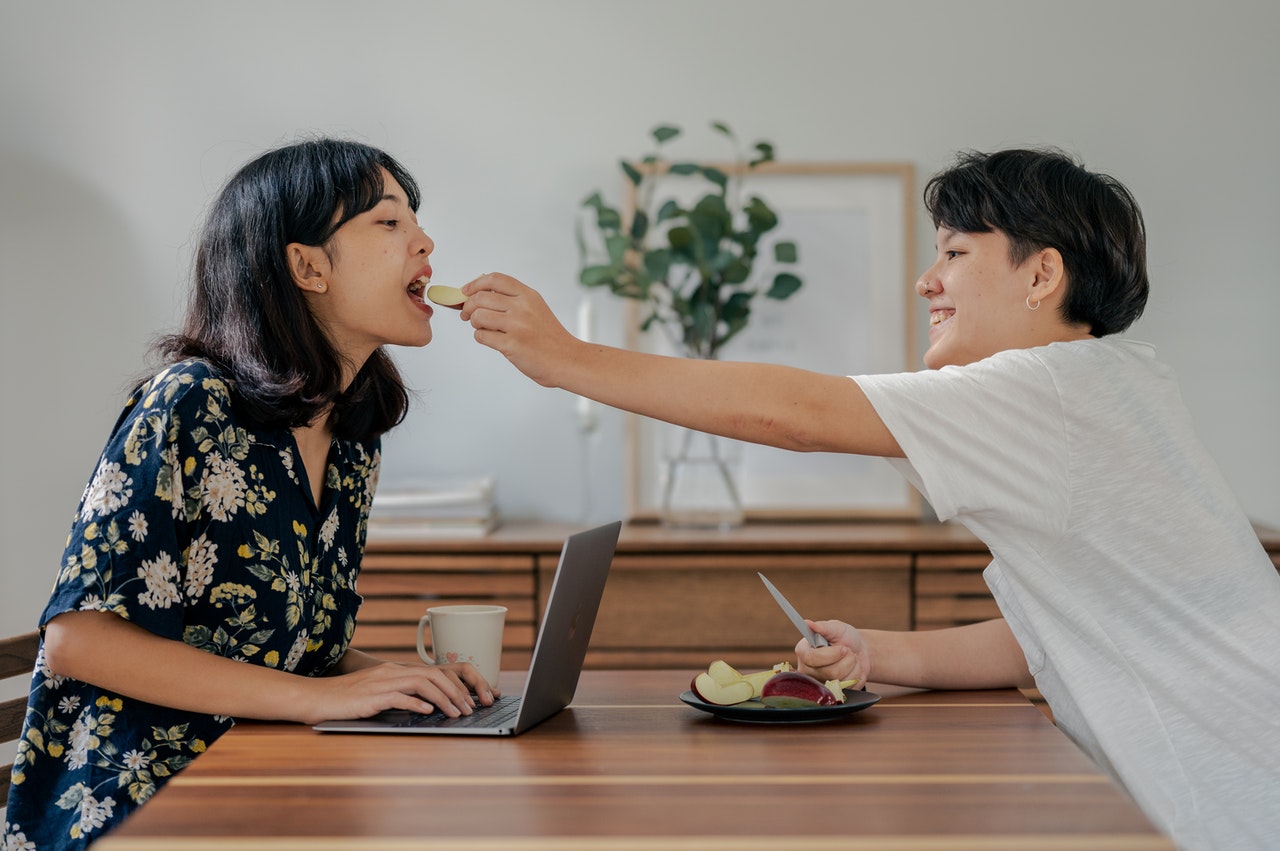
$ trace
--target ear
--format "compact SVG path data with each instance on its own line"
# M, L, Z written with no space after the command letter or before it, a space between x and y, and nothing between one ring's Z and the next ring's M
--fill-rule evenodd
M304 245L299 243L291 243L286 246L286 254L288 266L296 286L307 291L324 291L331 266L329 259L321 247Z
M1065 296L1067 285L1066 272L1061 254L1056 248L1046 247L1033 254L1024 265L1035 277L1028 285L1027 296L1029 302L1038 303L1055 297L1060 298Z

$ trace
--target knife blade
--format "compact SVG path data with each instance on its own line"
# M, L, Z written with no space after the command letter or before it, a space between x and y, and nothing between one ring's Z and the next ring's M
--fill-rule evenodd
M795 608L777 588L761 572L756 573L761 579L765 586L779 606L792 623L809 642L813 647L822 647L829 646L829 642L822 636L810 629L803 618Z

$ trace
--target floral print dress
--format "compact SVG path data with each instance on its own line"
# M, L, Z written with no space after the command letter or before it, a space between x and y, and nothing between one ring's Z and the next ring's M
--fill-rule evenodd
M230 659L310 676L324 675L341 659L352 636L360 600L355 587L380 460L378 441L332 443L320 507L315 505L294 439L288 430L259 428L236 413L229 385L203 360L188 360L163 371L130 397L79 505L50 601L40 620L41 627L58 614L74 610L109 611L154 633ZM182 711L130 698L50 673L41 650L34 672L24 728L15 762L0 851L84 848L116 825L234 724L232 718Z

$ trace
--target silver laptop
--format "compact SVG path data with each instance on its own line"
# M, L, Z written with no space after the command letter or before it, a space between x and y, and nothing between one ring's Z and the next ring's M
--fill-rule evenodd
M325 732L514 736L524 732L565 708L573 698L621 528L620 520L569 536L564 543L543 616L522 696L504 695L489 707L477 706L473 714L452 719L440 712L425 715L402 710L389 710L367 719L322 722L313 728Z

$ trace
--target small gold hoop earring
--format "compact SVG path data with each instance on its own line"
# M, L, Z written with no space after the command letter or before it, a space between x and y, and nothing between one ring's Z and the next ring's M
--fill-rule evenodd
M1033 304L1030 298L1029 294L1026 299L1026 305L1029 310L1033 311L1038 310L1041 301L1037 301Z

